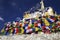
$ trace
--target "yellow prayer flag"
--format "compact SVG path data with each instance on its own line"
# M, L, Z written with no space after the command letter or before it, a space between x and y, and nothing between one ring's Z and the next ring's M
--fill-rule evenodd
M50 25L48 21L44 18L45 19L43 19L46 26L49 26Z
M24 33L24 29L22 27L21 29L21 33L19 34L23 34Z
M4 32L4 29L2 29L1 32Z
M35 27L35 31L38 31L39 30L38 27Z

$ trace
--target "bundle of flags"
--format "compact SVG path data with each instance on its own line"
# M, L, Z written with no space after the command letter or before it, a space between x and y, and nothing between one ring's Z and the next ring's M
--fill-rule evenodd
M46 17L48 16L43 16L43 17L35 19L35 18L26 19L24 22L16 21L6 23L5 26L1 31L1 33L6 35L13 34L26 34L37 33L41 32L50 34L50 33L54 32L58 32L59 31L60 33L60 16L57 16L57 19L56 16L52 16Z

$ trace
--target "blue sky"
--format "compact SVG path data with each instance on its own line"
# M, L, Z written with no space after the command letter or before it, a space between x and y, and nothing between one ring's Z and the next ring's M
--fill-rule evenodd
M9 21L13 21L14 20L18 17L22 18L23 15L25 11L26 11L35 6L37 6L35 5L41 1L42 0L0 0L0 18L1 16L4 20L5 21L0 20L0 30L2 28L4 23ZM51 6L59 15L60 11L60 0L44 0L45 6L47 7Z

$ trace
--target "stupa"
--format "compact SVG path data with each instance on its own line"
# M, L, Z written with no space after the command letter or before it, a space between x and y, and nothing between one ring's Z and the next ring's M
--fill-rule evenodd
M34 13L25 12L25 15L23 17L23 21L26 19L34 18L42 16L46 16L53 15L51 16L55 15L55 14L52 7L45 7L44 4L43 0L41 0L41 3L40 1L41 8L36 10L39 10L34 12Z

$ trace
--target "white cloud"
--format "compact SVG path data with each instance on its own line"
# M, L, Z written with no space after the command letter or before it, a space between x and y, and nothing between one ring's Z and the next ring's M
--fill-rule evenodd
M0 16L0 21L4 21L5 20L1 17Z

